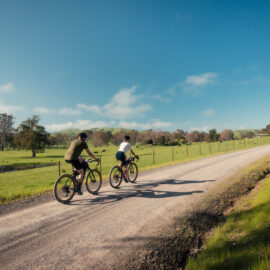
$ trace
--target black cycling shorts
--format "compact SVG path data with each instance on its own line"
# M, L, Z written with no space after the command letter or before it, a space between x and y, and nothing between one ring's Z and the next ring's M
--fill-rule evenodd
M116 159L121 161L123 166L127 165L127 162L126 157L124 152L120 151L119 150L116 154Z
M84 169L84 168L83 164L79 161L79 159L75 160L65 160L66 162L72 164L73 167L77 170Z

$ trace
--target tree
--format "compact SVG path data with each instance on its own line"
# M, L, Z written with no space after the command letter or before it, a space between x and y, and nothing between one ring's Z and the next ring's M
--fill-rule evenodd
M176 131L172 133L172 136L173 140L177 140L177 141L179 145L181 141L187 142L186 141L186 134L183 130L177 129Z
M202 131L202 133L201 131L199 135L200 139L200 142L208 141L208 136L210 135L206 132Z
M66 145L68 143L69 139L67 134L57 133L56 135L52 135L48 137L49 144L52 145L57 145L57 147Z
M39 116L35 115L33 115L33 117L26 120L22 122L18 128L18 132L15 136L14 141L17 146L28 150L32 150L32 157L35 157L38 150L44 150L45 146L48 144L48 140L49 134L46 132L44 127L40 125L38 125L39 119L40 121Z
M208 140L209 142L213 142L218 141L220 136L216 131L216 129L211 129L209 132Z
M58 145L66 145L69 139L68 140L68 135L66 134L59 133L55 136L55 140L58 147L60 146Z
M171 141L171 134L169 132L165 131L157 131L155 132L154 130L155 138L153 140L154 144L165 145L170 145Z
M187 134L186 139L187 137L187 141L192 142L199 142L200 140L200 133L198 131L194 130Z
M261 130L261 132L266 134L270 134L270 124L267 124L269 125L265 125L267 126Z
M8 115L4 113L2 114L0 114L0 150L4 150L5 146L6 148L7 141L11 138L13 134L12 135L13 127L13 117L12 115Z
M99 131L97 131L93 133L92 138L93 145L96 146L108 145L112 138L112 134L111 131L107 131L101 130Z
M256 134L254 132L250 131L246 132L243 132L241 135L241 139L250 138L252 138L256 136Z
M220 138L222 141L233 140L234 138L234 134L232 130L230 129L227 129L223 130L220 134Z

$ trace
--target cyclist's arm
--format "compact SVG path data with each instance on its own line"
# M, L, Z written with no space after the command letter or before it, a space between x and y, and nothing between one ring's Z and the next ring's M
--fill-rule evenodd
M130 149L131 152L136 158L137 156L132 149Z
M98 161L99 159L95 157L93 153L88 149L85 149L88 155L94 159Z

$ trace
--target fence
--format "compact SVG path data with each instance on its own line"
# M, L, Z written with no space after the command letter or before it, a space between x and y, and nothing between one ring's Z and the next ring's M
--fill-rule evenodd
M183 161L216 154L221 153L245 149L261 145L270 144L270 136L263 137L259 137L248 139L219 142L205 143L207 142L195 143L178 146L137 146L133 147L136 154L140 156L140 159L137 165L141 168L146 167L151 167L157 165L163 165L161 164ZM115 154L117 148L116 146L109 151L108 150L106 154L96 155L101 157L102 161L102 176L107 177L111 167L116 163ZM68 165L63 162L58 162L58 173L60 174L70 170L70 165Z

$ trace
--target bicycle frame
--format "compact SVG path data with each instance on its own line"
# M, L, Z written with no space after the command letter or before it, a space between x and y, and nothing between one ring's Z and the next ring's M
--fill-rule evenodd
M88 171L93 172L93 169L90 168L89 163L96 162L97 162L96 160L88 159L86 160L84 160L83 163L85 164L85 168L83 168L84 172L82 182L83 184L83 180L84 181L87 170L90 170ZM78 171L73 167L72 168L72 172L73 170L72 176L74 179L74 180L78 182L78 180L76 178L77 175L79 175ZM101 161L99 161L96 166L96 167L101 164ZM101 171L101 166L100 168L100 173Z

